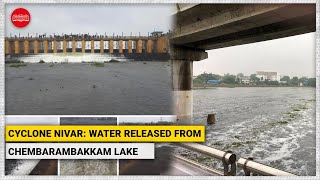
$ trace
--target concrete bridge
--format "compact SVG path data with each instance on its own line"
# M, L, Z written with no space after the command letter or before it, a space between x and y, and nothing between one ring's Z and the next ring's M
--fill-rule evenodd
M192 123L192 88L193 66L193 61L198 61L209 58L206 50L215 49L246 44L292 36L316 31L316 4L195 4L191 5L185 4L177 4L176 11L173 16L175 27L170 36L172 67L172 78L176 109L176 113L180 122L184 124Z
M110 37L106 36L88 36L84 35L78 36L79 35L69 36L52 36L48 37L44 36L32 37L9 37L5 38L5 54L14 56L25 55L32 55L46 53L105 53L112 54L115 56L123 56L134 59L158 59L167 60L169 59L168 48L168 37L164 34L153 36L114 36Z

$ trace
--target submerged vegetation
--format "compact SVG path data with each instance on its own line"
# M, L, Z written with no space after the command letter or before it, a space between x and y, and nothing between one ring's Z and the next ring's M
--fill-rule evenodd
M288 121L278 121L279 124L288 124Z
M14 64L23 63L25 62L20 60L16 58L8 61L5 61L6 64Z
M28 66L25 64L13 64L8 67L11 67L17 68L21 67Z
M104 67L105 66L104 63L96 62L92 63L93 66L98 67Z

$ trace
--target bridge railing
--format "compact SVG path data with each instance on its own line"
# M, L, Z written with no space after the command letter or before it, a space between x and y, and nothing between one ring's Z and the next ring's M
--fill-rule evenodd
M245 159L246 158L241 158L237 161L237 165L238 167L243 169L245 173L246 176L254 175L273 176L295 176L295 175L284 171L267 166L253 161L251 158Z
M236 155L234 154L230 151L225 152L220 150L215 149L207 146L195 143L179 143L178 145L185 148L201 153L214 158L214 159L221 160L223 163L224 169L224 173L223 171L224 176L235 176L236 174Z
M224 171L223 175L226 176L236 176L236 167L241 168L244 172L246 176L256 175L269 176L295 176L295 175L278 169L274 168L255 162L254 162L252 158L244 159L246 158L239 158L238 162L236 159L236 155L230 151L223 151L212 148L201 144L195 143L178 143L178 145L187 149L195 151L206 155L215 159L223 161Z

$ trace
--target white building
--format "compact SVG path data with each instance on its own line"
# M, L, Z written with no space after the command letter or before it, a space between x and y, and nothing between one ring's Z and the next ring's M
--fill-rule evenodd
M244 76L240 78L241 82L241 84L244 84L249 85L250 83L250 77L248 76Z
M264 81L267 80L272 81L276 81L280 82L280 74L277 72L271 72L261 71L257 71L256 73L256 77L259 78L260 81Z

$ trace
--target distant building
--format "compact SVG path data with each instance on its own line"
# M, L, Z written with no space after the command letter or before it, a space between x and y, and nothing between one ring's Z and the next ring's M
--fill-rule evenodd
M261 71L257 71L256 73L256 77L259 78L260 81L264 81L267 80L272 81L276 81L280 82L280 74L277 72L271 72Z
M251 81L250 82L250 77L248 76L242 76L244 77L240 77L240 82L241 84L245 84L249 85Z
M150 36L159 37L163 35L163 31L156 31L149 33L152 35Z
M218 80L208 80L207 83L210 84L218 84L222 81Z

